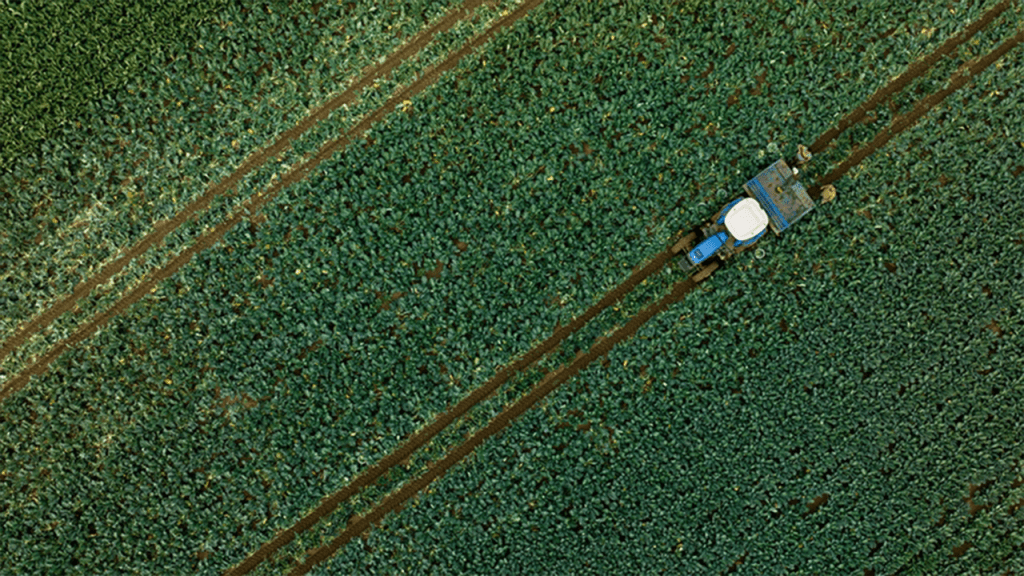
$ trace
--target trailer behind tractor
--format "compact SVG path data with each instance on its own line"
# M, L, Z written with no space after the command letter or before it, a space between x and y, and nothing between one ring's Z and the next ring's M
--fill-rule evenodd
M806 187L796 179L798 171L792 170L784 160L780 159L743 185L747 196L735 199L722 208L715 216L700 229L701 241L682 256L679 265L682 270L690 272L706 263L714 256L723 261L748 248L764 235L769 227L777 236L814 208L814 201L809 197ZM811 156L803 146L797 161L806 162ZM680 241L673 250L679 252L691 243Z

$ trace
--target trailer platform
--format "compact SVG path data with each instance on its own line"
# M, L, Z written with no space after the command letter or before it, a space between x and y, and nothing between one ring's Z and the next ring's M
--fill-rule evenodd
M798 181L790 168L781 158L743 185L746 193L757 200L765 210L769 217L769 227L778 235L814 208L813 200L808 195L806 187Z

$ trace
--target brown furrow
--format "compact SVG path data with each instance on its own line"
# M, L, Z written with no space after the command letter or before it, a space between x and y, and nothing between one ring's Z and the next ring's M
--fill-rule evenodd
M661 269L667 261L685 245L693 241L697 235L691 232L688 236L676 243L674 247L659 254L644 267L633 274L580 316L564 327L557 328L549 338L500 371L493 377L464 398L456 405L439 416L429 425L421 429L390 453L345 486L321 502L318 507L301 519L293 526L278 533L272 541L266 544L249 558L259 556L259 560L247 560L234 572L229 572L225 576L237 576L246 573L277 550L291 542L296 535L311 528L322 518L330 514L341 504L366 487L373 485L378 479L400 463L475 406L489 397L513 375L531 366L605 309L614 304L643 281Z
M0 392L0 403L22 388L32 376L45 374L49 364L70 346L83 340L115 316L140 299L159 282L167 278L189 261L194 254L212 245L230 229L248 214L255 213L276 196L281 189L302 179L321 162L331 156L335 150L342 148L402 102L421 91L440 75L439 67L433 69L411 85L403 89L374 112L341 137L330 141L321 147L315 156L289 171L281 180L273 184L266 190L244 201L231 217L220 224L212 231L202 235L196 243L186 249L162 268L149 273L143 282L112 305L107 311L96 314L91 321L81 327L70 337L57 343L33 363L11 379ZM483 0L469 0L463 7L470 5L479 6ZM447 60L441 67L450 64Z
M926 56L915 61L900 75L878 90L864 102L840 120L838 124L823 134L810 146L811 154L817 154L824 150L836 137L850 126L861 121L867 113L888 97L901 90L910 82L923 74L943 56L947 55L964 42L967 41L1009 7L1011 0L1004 0L988 11L983 16L956 35L948 39L938 48Z
M872 153L903 131L912 126L927 112L965 84L974 76L983 71L1022 41L1024 41L1024 30L1020 30L985 56L973 59L952 75L946 88L933 93L919 100L909 113L893 118L889 125L879 131L868 145L857 149L848 156L842 163L821 179L819 183L809 191L809 195L815 200L819 198L823 187L834 182Z
M546 378L534 386L529 393L506 408L484 427L447 454L442 460L432 463L428 471L385 498L368 513L350 521L346 529L325 546L318 548L305 561L290 572L288 576L297 576L308 573L313 567L330 557L342 546L362 533L390 512L400 508L403 503L424 489L489 438L502 430L531 407L595 360L607 354L615 344L635 334L637 330L651 318L683 298L719 266L713 261L694 277L676 283L671 292L654 304L647 307L629 320L625 326L615 331L612 335L593 344L587 353L578 355L567 367L556 369L554 378Z
M569 366L557 369L535 386L531 392L493 418L489 424L446 455L444 459L431 465L429 471L388 496L369 513L351 520L347 528L327 545L317 549L299 566L290 572L290 576L305 574L331 556L341 547L382 519L388 513L402 507L404 502L424 489L488 438L499 432L542 398L596 359L606 354L616 343L633 334L654 315L680 299L696 286L696 277L675 284L673 292L654 305L646 308L610 337L595 343L587 354L579 355ZM865 103L841 121L839 129L834 129L815 142L818 151L849 125L858 121L883 99L923 72L942 56L970 37L1004 10L1010 2L1004 0L960 35L948 41L933 54L914 65L884 89L880 89ZM965 83L971 75L976 75L1024 39L1023 30L988 55L972 63L967 74L959 73L948 88L919 102L908 115L895 119L891 125L892 131L884 130L859 157L843 163L847 169L900 132L912 125L927 111ZM479 392L485 397L503 382L500 374L461 402L460 406ZM373 468L382 468L391 457L413 452L414 438ZM510 372L550 342L554 336L502 373ZM354 493L372 469L334 496L346 491ZM718 266L713 262L698 275L702 281ZM661 254L652 264L676 252L681 243ZM822 184L828 184L842 175L837 168ZM432 424L431 428L451 416L447 414ZM311 515L302 520L311 520Z
M530 366L605 309L619 300L643 281L661 269L666 262L697 237L694 231L685 237L673 239L672 247L659 254L643 268L635 272L615 289L606 294L600 301L566 326L556 329L552 336L514 362L441 415L347 485L322 501L319 506L290 527L277 533L273 539L226 573L225 576L238 576L248 573L282 547L290 543L298 534L311 528L322 518L334 511L338 506L396 466L474 406L490 396L514 374ZM542 0L529 0L483 35L472 40L450 59L456 61L484 42L486 37L522 18L529 10L540 4ZM399 102L406 99L400 94L392 100ZM705 268L708 274L714 267Z
M347 528L327 545L317 549L299 566L290 572L290 576L306 574L315 566L330 557L341 547L379 521L388 513L401 508L404 502L424 489L488 438L497 433L563 382L570 378L595 359L605 354L619 341L632 334L652 316L683 296L696 285L693 278L676 284L673 292L657 304L647 308L609 338L595 344L587 354L580 356L567 367L558 369L535 386L531 392L498 415L483 429L474 434L471 438L450 452L445 458L431 466L430 470L387 497L369 513L351 520ZM986 68L1024 39L1023 30L985 57L976 60L968 66L968 73L958 73L948 88L920 101L908 115L894 119L890 130L883 130L869 146L828 176L822 184L828 184L842 175L850 166L854 165L895 135L912 125L927 111L965 83L970 78ZM858 108L861 118L865 111L873 107L893 90L887 93L877 92L868 103ZM1007 6L1008 2L1004 2L988 14L989 20L969 31L968 38ZM909 70L892 84L906 83L912 77ZM711 264L699 274L705 278L718 264ZM943 47L947 53L951 48L948 41ZM847 117L855 119L851 123L860 119L854 114ZM490 391L486 385L478 391ZM659 257L673 252L668 250Z
M171 220L154 222L154 229L132 247L113 260L104 265L96 275L75 287L71 294L58 301L40 315L23 324L0 348L0 362L33 335L43 330L60 316L74 309L77 302L124 269L131 260L139 257L198 212L206 209L215 197L225 194L237 185L243 177L269 160L278 156L295 140L317 123L327 118L331 112L355 99L355 94L376 80L389 74L396 67L419 52L436 34L446 31L481 5L484 0L466 0L460 7L454 10L429 28L418 33L397 51L388 56L384 63L367 67L363 76L343 92L323 105L315 109L295 126L281 134L270 147L261 149L249 157L228 177L210 188L200 197L191 202Z

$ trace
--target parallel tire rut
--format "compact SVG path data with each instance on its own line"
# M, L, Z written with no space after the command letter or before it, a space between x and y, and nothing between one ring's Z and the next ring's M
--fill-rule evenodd
M429 471L387 497L364 516L353 518L346 529L327 545L315 551L290 573L294 576L306 573L332 555L341 547L392 511L401 509L405 501L419 492L491 436L500 431L534 404L595 359L607 353L614 344L631 335L651 317L682 297L717 269L718 263L712 263L687 280L677 283L672 292L656 304L645 309L611 337L595 344L587 354L580 354L572 363L549 374L525 396L497 416L486 426L430 467ZM529 352L461 401L458 405L441 416L346 486L331 496L294 526L280 533L252 557L266 557L292 540L297 533L307 530L357 492L373 483L479 402L488 397L513 374L528 367L604 309L633 289L640 281L656 271L697 237L691 233L656 258L568 326L559 329L546 341ZM867 112L927 70L942 57L976 34L1009 6L1009 0L1004 0L959 34L948 40L930 55L912 64L908 70L879 90L831 129L816 140L812 147L812 153L820 152L840 133L863 118ZM898 133L910 125L933 105L966 82L967 76L958 76L949 90L933 99L922 111L920 104L910 115L893 121ZM974 74L995 61L1016 43L1007 42L992 54L970 67ZM883 145L894 133L883 140L877 138L856 161ZM843 174L833 172L820 185L828 184ZM815 187L811 195L816 199L820 194L820 187Z
M348 526L326 546L317 549L299 566L290 572L288 576L297 576L308 573L313 567L330 557L342 546L368 529L373 523L378 522L389 512L400 510L407 500L426 488L430 483L468 455L487 439L502 430L531 407L595 360L607 354L614 345L631 336L652 317L683 298L699 284L696 276L677 282L673 287L672 291L655 304L649 306L630 319L625 326L617 330L609 337L594 344L587 353L580 352L569 365L550 374L533 387L531 391L493 418L488 424L431 466L430 470L387 497L367 514L351 520ZM719 264L712 262L698 274L701 281L713 272Z
M323 144L315 156L292 169L280 181L243 202L238 210L160 269L149 272L140 284L49 350L0 389L0 403L26 385L32 376L44 374L50 363L71 346L79 344L189 262L194 255L211 246L249 214L265 206L282 189L307 176L322 162L408 99L433 84L446 71L501 30L515 23L544 0L526 0L522 5L462 46L340 137ZM566 326L557 328L548 339L519 358L340 490L323 500L321 504L291 527L283 531L227 572L227 576L246 574L364 488L371 485L479 403L492 396L510 377L534 364L605 309L619 301L644 280L652 276L697 237L693 232L677 241ZM248 157L231 176L210 188L171 220L156 224L153 231L39 316L22 325L0 348L0 362L32 336L75 307L76 303L115 275L199 211L207 209L213 198L232 189L245 175L282 152L295 139L344 103L351 102L357 92L417 53L432 38L471 14L485 0L470 0L415 37L381 65L369 69L359 81L280 136L274 144ZM356 518L328 545L315 550L292 574L305 574L393 510L401 510L405 502L526 411L595 360L607 354L614 345L631 336L652 317L682 299L719 267L714 261L692 277L674 284L671 292L630 319L628 323L537 383L527 394L503 410L485 426L430 467L428 471L385 498L367 514ZM1024 40L1024 29L987 55L973 60L951 77L947 87L918 101L908 114L897 117L866 146L857 150L809 191L813 199L819 198L822 188L843 176L847 171L922 117L925 113ZM933 64L977 33L1010 6L1010 0L1003 0L979 19L875 93L811 145L812 154L824 150L842 132L859 121L873 108L929 69Z
M951 76L946 87L919 100L908 114L895 117L890 124L879 131L868 145L856 149L838 166L818 181L817 185L808 192L811 198L817 200L820 196L823 188L839 179L850 169L858 164L875 151L886 144L894 137L912 126L925 114L951 94L963 86L974 76L979 74L1024 40L1024 29L1020 29L1016 34L1005 41L987 55L972 60Z
M584 313L567 325L559 328L546 340L500 371L493 377L464 398L459 403L436 418L433 422L410 437L395 450L370 467L344 487L328 497L315 509L289 528L278 533L273 540L262 547L226 576L239 576L248 572L279 549L292 541L298 534L308 530L346 501L366 487L371 486L381 477L394 468L475 406L490 397L515 374L530 367L604 310L618 302L642 282L656 273L685 245L692 243L697 235L692 232L677 242L672 248L657 255L648 265L634 273ZM711 271L706 267L702 273Z
M355 480L350 485L335 493L295 525L277 534L273 540L267 543L237 566L225 573L226 576L239 576L251 571L274 552L294 539L295 535L312 527L320 518L334 510L339 504L364 487L381 475L394 466L451 423L458 416L485 399L514 373L529 366L573 332L583 326L598 312L611 305L643 280L661 268L674 254L667 249L643 269L635 274L571 324L560 329L546 341L511 366L504 369L483 387L479 388L421 432L417 434L396 451ZM398 103L408 99L436 81L444 71L450 70L464 57L482 45L500 30L509 27L543 2L543 0L527 0L512 12L465 44L442 63L425 74L351 131L359 134L371 124L395 108ZM323 148L314 160L318 163L321 156L329 156L337 144L333 142ZM303 174L313 167L300 166L296 172Z
M397 66L414 56L438 34L446 31L483 4L483 0L468 0L463 4L427 29L418 33L382 63L365 69L363 76L343 92L318 108L292 128L282 133L271 146L261 149L249 157L228 177L210 188L200 197L191 202L171 220L154 223L154 229L132 247L102 267L98 273L73 289L72 293L53 304L46 311L25 323L0 347L0 362L32 336L46 328L60 316L73 310L78 301L122 271L129 262L145 253L197 213L206 209L215 197L228 193L248 174L271 159L279 156L296 139L341 106L353 102L355 95L378 79L385 77ZM0 392L0 402L6 396Z
M367 514L350 520L348 527L327 545L316 550L300 565L291 572L291 576L305 574L332 555L341 547L392 511L401 510L405 501L424 489L488 438L500 431L534 404L595 359L605 354L618 342L632 334L651 317L682 297L710 275L719 265L713 262L693 277L676 284L672 292L656 304L645 309L609 338L593 345L587 354L580 354L572 363L549 374L525 396L497 416L486 426L450 452L441 460L431 465L430 470L385 498ZM903 130L909 127L927 111L1015 46L1024 38L1023 30L988 55L969 64L967 73L960 72L952 80L949 87L920 101L908 115L894 119L889 129L883 130L868 147L863 148L826 177L812 192L812 198L820 197L820 188L838 179L847 170ZM936 52L917 62L895 80L881 89L841 121L839 125L820 137L813 146L818 152L850 125L860 120L867 111L920 75L942 56L972 36L1008 7L1009 2L1004 0L960 34L944 43ZM333 510L342 501L398 463L418 447L417 439L413 438L396 452L385 458L320 507ZM498 379L508 372L532 363L524 363L546 346L546 341L461 402L457 409L479 394L482 399L508 378ZM685 239L680 240L648 266L661 265L666 257L680 252L696 235L692 233ZM447 414L423 431L432 430L443 422L450 423L455 418ZM579 326L591 311L572 323ZM311 527L312 514L302 520ZM290 541L294 534L282 535Z
M901 90L909 83L929 70L940 58L949 54L959 46L971 38L979 31L985 27L1010 6L1010 0L1003 0L958 34L948 39L933 52L909 65L908 69L871 95L867 100L841 119L838 124L820 136L809 148L812 154L817 154L826 149L831 142L849 127L863 120L866 114L891 95Z
M83 341L113 318L119 315L187 263L197 253L210 247L250 213L256 213L277 195L280 190L300 180L337 149L342 149L354 138L395 108L398 103L418 93L434 82L441 72L453 66L455 62L446 61L387 101L384 105L341 137L330 141L321 147L316 156L289 171L281 180L243 202L233 214L210 232L205 234L162 268L150 272L141 283L117 301L105 311L98 313L67 338L54 344L49 350L5 384L0 393L0 402L21 389L31 377L45 374L49 364L70 347ZM33 321L4 345L3 351L12 351L27 338L33 325L38 332L60 315L74 307L75 302L126 265L130 259L142 254L150 246L161 240L175 227L186 220L192 212L187 209L171 221L162 225L124 255L104 268L99 275L75 289L75 293ZM401 63L398 55L394 55L374 71L374 76L365 78L292 130L311 126L316 119L325 118L330 111L327 106L337 107L354 96L357 86L361 86ZM484 0L468 0L459 10L450 14L419 37L417 52L437 31L449 28L472 9L482 4ZM289 131L270 149L257 155L265 161L279 144L281 149L300 133ZM190 206L207 205L217 190L227 190L221 183ZM247 162L235 173L239 175L244 168L250 170L258 164ZM410 48L395 54L409 55Z

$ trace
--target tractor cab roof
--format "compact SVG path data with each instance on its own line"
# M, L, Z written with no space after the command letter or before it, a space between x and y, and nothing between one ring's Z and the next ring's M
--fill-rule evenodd
M725 218L725 225L729 233L739 241L744 241L754 237L765 229L769 222L769 218L756 199L747 197L741 200L728 211Z

